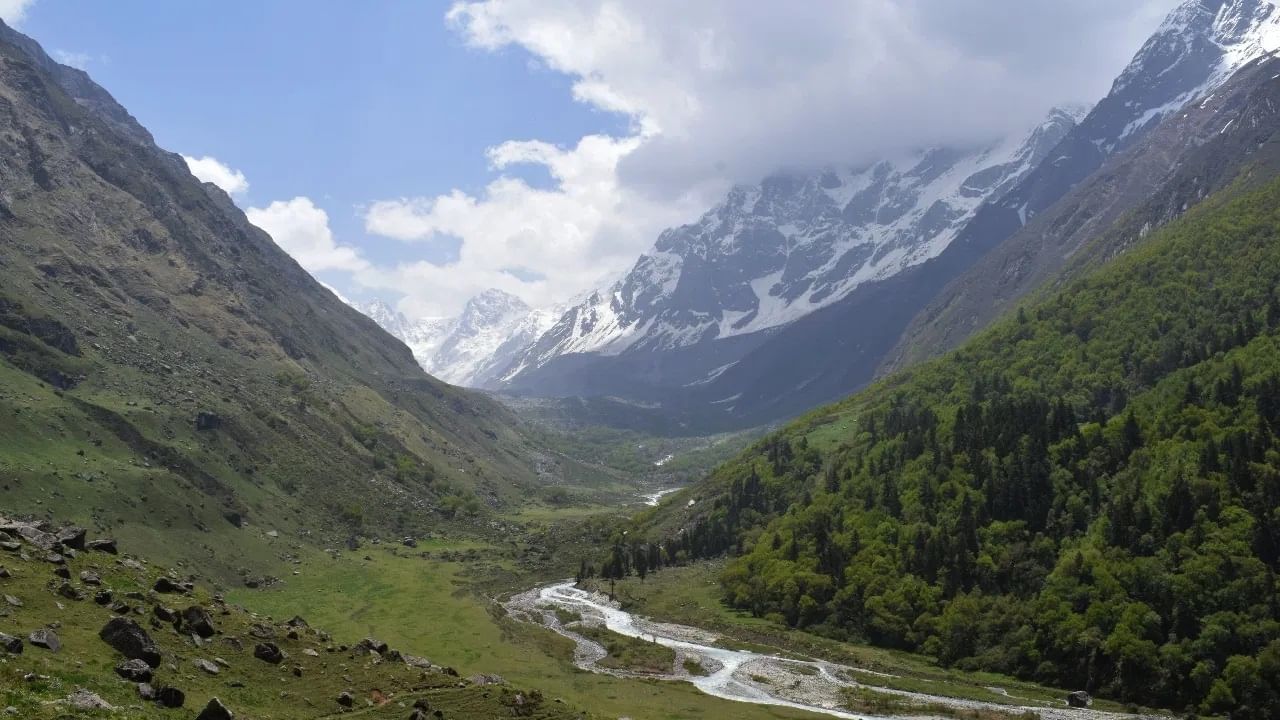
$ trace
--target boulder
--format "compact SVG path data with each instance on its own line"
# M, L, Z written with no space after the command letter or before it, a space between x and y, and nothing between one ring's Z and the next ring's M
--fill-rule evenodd
M155 700L155 692L153 687L147 682L140 682L137 686L137 691L140 699L148 701Z
M8 579L12 577L11 572L6 568L0 565L0 579Z
M80 601L84 599L84 594L78 589L68 582L63 582L58 586L57 593L63 597L75 601Z
M111 590L107 589L103 589L95 593L94 598L94 602L99 605L106 606L111 605L113 598L113 594Z
M23 641L18 637L0 633L0 649L7 653L14 654L21 654L23 650Z
M156 582L153 587L155 592L165 594L178 594L190 592L191 588L190 583L182 583L162 575Z
M85 549L92 551L113 554L113 555L118 553L117 543L115 539L106 538L86 542Z
M101 639L127 658L144 660L151 668L159 667L161 660L161 655L146 631L132 620L120 616L109 621L98 634Z
M309 627L307 621L300 616L296 615L285 623L287 626L295 628L305 628Z
M1067 695L1066 700L1069 707L1076 708L1086 708L1090 706L1092 702L1090 694L1084 691L1073 691Z
M219 667L216 663L202 659L197 659L192 662L197 668L209 675L218 675L220 671Z
M224 706L218 698L214 697L208 703L202 711L197 715L196 720L234 720L234 715L229 709Z
M48 552L44 558L46 562L56 565L66 565L66 558L61 554L54 552Z
M71 707L78 710L111 710L113 707L99 696L83 688L79 688L73 692L66 698L65 702Z
M343 691L338 696L336 700L339 705L345 708L351 708L354 704L354 696L348 691Z
M183 706L185 702L185 693L176 688L170 687L161 687L154 690L154 700L161 706L167 708L179 708Z
M79 578L82 583L93 586L101 586L101 577L93 571L86 570L79 573Z
M115 673L124 679L140 683L145 683L150 681L153 676L153 671L150 665L140 659L127 659L117 664L114 669Z
M273 643L267 642L256 644L254 651L254 657L272 664L278 664L283 661L285 656L278 646Z
M31 632L28 637L28 642L34 646L43 648L53 652L60 650L61 644L59 638L53 630L46 628L42 628Z
M358 653L366 653L370 650L381 654L386 653L389 648L388 644L371 637L367 637L358 642L354 648Z
M55 536L58 544L64 547L76 550L86 550L86 536L87 532L84 528L75 526L69 526L59 531Z
M180 617L180 629L186 633L193 633L203 638L208 638L213 636L215 632L211 617L203 607L193 605L184 610Z
M16 597L11 595L4 595L3 598L7 604L13 607L22 607L23 605L22 601Z
M54 569L54 576L64 579L71 579L71 573L70 569L64 566L61 566Z

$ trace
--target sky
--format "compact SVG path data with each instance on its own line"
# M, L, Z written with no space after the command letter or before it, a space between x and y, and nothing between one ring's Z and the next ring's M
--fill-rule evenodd
M530 0L319 2L299 0L149 2L84 0L0 0L0 18L38 40L56 60L83 68L138 118L162 147L185 156L194 174L225 189L252 220L324 283L357 302L384 298L412 317L453 316L473 294L495 286L541 308L561 302L629 268L664 228L695 220L734 183L755 182L774 170L861 163L908 149L937 144L976 144L1027 131L1054 105L1096 101L1177 0L807 0L799 3L728 0Z

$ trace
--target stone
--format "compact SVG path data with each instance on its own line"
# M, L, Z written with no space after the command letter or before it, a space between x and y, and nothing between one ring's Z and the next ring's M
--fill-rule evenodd
M179 594L189 592L191 588L188 584L178 582L168 577L162 576L156 582L153 587L155 592L165 594Z
M227 708L223 704L218 698L214 697L208 703L202 711L196 716L196 720L234 720L234 714Z
M79 601L84 599L84 594L68 582L64 582L57 588L57 593L61 596L70 600Z
M6 568L0 565L0 579L8 579L12 577L11 572Z
M185 693L176 688L170 687L161 687L154 690L154 700L163 707L168 708L179 708L183 706L185 702Z
M55 537L59 545L76 550L86 550L86 531L84 528L75 526L68 526L57 533Z
M0 634L0 650L10 654L22 654L24 645L21 638L1 633Z
M161 660L161 656L154 643L144 629L132 620L120 616L109 621L98 634L101 639L127 658L144 660L151 668L159 667Z
M103 589L95 593L94 598L94 602L99 605L106 606L111 605L113 598L113 594L111 590L107 589Z
M295 628L305 628L309 627L307 621L300 616L296 615L284 623L288 626Z
M348 691L343 691L338 696L336 700L339 705L345 708L351 708L354 704L354 696Z
M302 651L304 655L311 657L318 657L319 653L315 650L311 648L307 648Z
M54 576L64 579L71 579L71 573L70 569L64 566L61 566L54 569Z
M53 652L59 651L61 647L61 642L57 635L53 630L46 628L42 628L31 632L28 637L28 642L34 646L43 648Z
M153 676L153 671L150 665L140 659L127 659L117 664L114 668L115 673L123 678L134 682L145 683L150 681Z
M153 616L163 622L169 623L173 623L177 621L178 617L177 611L162 605L155 605L152 611Z
M13 607L22 607L23 605L22 601L14 596L7 594L3 596L6 603Z
M147 682L140 682L137 686L137 692L141 700L151 701L155 699L155 692L153 687Z
M386 643L371 637L367 637L358 642L355 647L356 652L364 652L373 651L381 654L386 653L389 647Z
M295 677L299 677L299 678L303 676L303 667L296 665L292 669L292 673Z
M79 573L79 578L82 583L93 586L101 586L101 577L93 571L86 570Z
M106 553L114 555L118 553L117 543L115 539L99 539L86 543L85 547L87 550Z
M83 688L79 688L73 692L66 698L65 702L73 708L80 710L111 710L113 707L99 696Z
M18 552L21 548L21 543L16 541L10 541L6 540L4 541L0 541L0 549L11 552Z
M221 417L215 413L206 411L198 413L195 419L195 427L197 431L205 431L216 430L220 428L223 422Z
M202 659L197 659L192 662L200 670L210 675L218 675L220 671L219 667L216 663Z
M66 562L66 558L62 555L55 552L48 552L44 558L47 563L58 565L64 565Z
M272 664L278 664L284 660L284 654L276 644L268 642L256 644L254 651L254 657Z
M1076 708L1086 708L1090 706L1092 702L1090 694L1084 691L1073 691L1067 695L1066 700L1069 707Z
M180 617L180 626L182 631L186 633L193 633L202 638L212 637L215 633L211 617L203 607L193 605L184 610Z

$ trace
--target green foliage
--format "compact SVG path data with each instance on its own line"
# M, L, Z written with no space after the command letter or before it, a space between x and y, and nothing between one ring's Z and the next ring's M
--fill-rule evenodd
M834 407L815 412L723 467L701 488L679 532L664 537L663 560L736 553L721 580L729 604L820 633L932 654L943 664L1008 673L1130 701L1252 718L1280 716L1280 609L1276 573L1280 568L1280 192L1278 184L1229 202L1211 200L1108 267L1024 308L951 355L892 378ZM638 528L652 537L664 524Z

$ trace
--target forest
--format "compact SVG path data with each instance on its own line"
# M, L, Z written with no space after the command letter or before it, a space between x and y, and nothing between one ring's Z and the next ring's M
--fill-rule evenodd
M690 497L640 517L625 535L620 532L598 572L606 577L655 571L663 565L728 554L733 558L722 577L725 602L763 617L832 637L925 653L948 667L990 670L1142 704L1243 718L1280 718L1280 326L1280 183L1211 199L1100 270L1035 298L954 353L889 378L841 403L813 412L720 468Z

